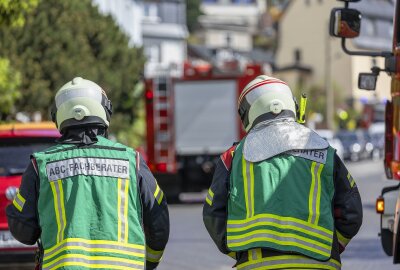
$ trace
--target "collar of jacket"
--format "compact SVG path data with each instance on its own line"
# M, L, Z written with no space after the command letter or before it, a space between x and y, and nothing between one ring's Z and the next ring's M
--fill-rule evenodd
M107 137L107 133L106 129L102 127L92 126L87 126L89 127L84 127L72 128L65 130L65 131L62 135L56 142L58 143L67 144L90 145L95 143L98 141L97 136L100 136Z
M317 150L329 148L329 143L312 130L298 123L292 118L282 118L280 119L268 120L260 123L250 130L244 140L243 152L245 160L252 162L257 162L265 160L285 152L293 150Z

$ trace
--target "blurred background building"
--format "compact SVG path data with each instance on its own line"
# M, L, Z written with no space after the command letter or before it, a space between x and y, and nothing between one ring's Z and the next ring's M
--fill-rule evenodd
M342 52L340 40L329 37L328 30L330 13L331 9L338 6L338 2L323 0L301 0L299 1L291 1L286 7L279 20L279 34L276 58L276 74L298 88L305 89L316 88L326 92L327 102L328 126L333 127L333 115L338 107L351 108L362 110L364 104L374 102L382 103L390 97L390 77L385 74L380 75L377 85L377 90L373 92L362 91L358 89L358 72L370 72L370 68L376 65L380 67L384 67L384 61L380 58L349 56ZM350 6L359 9L363 15L360 37L348 42L349 47L354 50L391 50L391 37L393 32L392 17L394 6L392 1L384 0L365 0L350 4Z

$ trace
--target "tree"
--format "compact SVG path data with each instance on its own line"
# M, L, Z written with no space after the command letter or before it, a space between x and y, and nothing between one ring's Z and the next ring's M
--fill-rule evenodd
M192 32L197 27L198 19L199 16L203 14L202 13L200 9L201 0L187 0L186 10L187 16L187 25L190 32Z
M70 0L66 1L52 0L41 1L32 15L28 17L24 27L19 29L1 29L0 34L0 55L7 56L21 72L22 78L22 97L18 103L18 109L26 112L41 111L47 116L55 93L63 84L74 77L79 76L96 82L104 88L114 105L114 112L120 114L119 119L129 125L135 117L136 111L134 106L137 100L133 92L135 85L140 79L140 75L143 69L144 59L141 49L129 47L129 38L123 33L110 16L102 15L90 0Z
M39 0L25 0L21 1L9 0L2 0L0 3L0 25L5 25L11 27L22 27L24 24L26 16L38 5Z
M20 74L11 67L8 59L4 58L0 58L0 115L0 119L5 120L12 110L14 106L15 101L20 97L20 93L18 89L20 85Z
M14 108L14 104L21 95L19 91L19 88L21 84L21 78L20 73L11 66L10 61L6 58L0 58L0 120L5 120ZM0 2L0 25L2 28L9 27L22 27L25 22L25 17L38 5L38 0L30 0L20 1L4 0Z

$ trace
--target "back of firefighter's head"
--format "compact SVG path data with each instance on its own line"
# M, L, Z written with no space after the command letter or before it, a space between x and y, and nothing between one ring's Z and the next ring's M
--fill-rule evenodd
M102 127L106 129L109 127L110 119L112 112L112 106L104 91L100 86L93 82L76 76L72 81L70 81L61 87L56 94L55 99L55 103L51 111L52 120L56 123L57 127L61 133L64 133L67 128L74 128L92 126Z
M256 124L265 120L277 118L276 117L284 112L285 116L296 118L296 107L292 92L288 85L284 82L278 79L264 75L260 75L245 86L238 100L238 109L240 117L244 127L247 132Z

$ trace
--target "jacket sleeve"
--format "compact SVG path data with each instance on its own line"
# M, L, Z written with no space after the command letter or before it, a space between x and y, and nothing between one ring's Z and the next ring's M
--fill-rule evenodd
M235 258L235 254L230 252L226 244L226 234L227 212L227 207L229 188L229 180L231 160L231 151L229 150L220 157L217 163L216 169L214 173L212 183L209 189L203 209L203 220L206 228L212 239L222 253L227 254L233 258Z
M32 160L22 176L22 181L18 192L15 198L11 204L7 206L6 211L10 231L15 238L23 244L32 245L39 239L41 232L38 219L37 202L39 179L35 168L33 164L36 161Z
M339 244L340 252L343 252L346 246L357 233L361 227L363 215L361 198L356 184L353 178L339 157L335 154L334 176L335 186L334 208L335 228Z
M156 268L161 260L165 247L168 241L170 228L169 221L169 216L166 199L163 192L158 185L156 180L150 171L142 157L138 162L138 180L143 212L143 224L146 240L146 270L151 270Z

